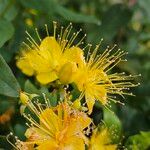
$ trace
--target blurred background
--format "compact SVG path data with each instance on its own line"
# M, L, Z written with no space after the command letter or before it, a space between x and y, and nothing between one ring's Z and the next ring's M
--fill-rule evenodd
M84 35L86 32L87 36L85 40L85 44L90 43L93 45L97 44L102 37L104 40L100 52L105 49L107 45L112 45L116 43L118 47L125 51L130 52L126 57L128 61L124 63L119 64L115 69L120 71L124 71L128 74L141 74L142 76L137 78L136 81L142 83L132 91L136 96L134 97L126 97L125 102L125 106L118 105L112 108L119 118L122 125L122 138L123 143L132 143L135 141L143 142L143 145L140 150L147 149L150 145L150 135L139 135L142 137L137 140L138 136L136 139L127 140L129 136L132 136L140 133L140 131L150 131L150 0L0 0L0 53L13 71L23 90L31 92L31 91L39 93L32 83L33 78L28 78L24 75L16 67L16 55L19 52L21 43L26 39L25 30L28 30L34 38L35 32L34 28L38 28L40 34L43 38L46 34L44 25L48 24L50 33L53 33L52 21L57 21L59 26L61 25L66 26L72 21L74 27L72 31L76 32L81 28L83 29L82 33L79 37ZM0 97L0 149L11 149L6 140L6 135L11 131L20 138L24 139L23 135L26 128L24 123L25 121L19 114L18 100L15 98L5 96L1 94ZM99 117L97 109L95 111L95 116ZM145 139L141 136L145 136L147 142L145 145Z

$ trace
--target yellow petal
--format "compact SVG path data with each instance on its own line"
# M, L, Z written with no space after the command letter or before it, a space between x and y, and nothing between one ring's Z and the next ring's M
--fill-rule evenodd
M29 76L32 76L34 73L34 71L29 62L27 59L19 59L16 63L17 66L20 70L21 68L21 71L25 74Z
M36 78L37 78L38 81L42 84L47 84L57 79L57 76L55 72L48 72L46 73L41 73L37 74Z
M110 137L108 136L110 136L108 131L107 128L105 128L100 131L97 129L94 130L90 141L90 145L89 150L116 150L117 146L118 145L113 145L109 144L111 143Z
M37 148L37 150L58 150L59 147L58 146L55 140L45 140L47 141L43 141Z
M78 138L80 137L74 136L72 137L70 137L67 141L63 141L65 142L64 147L62 150L85 150L85 145L83 139Z
M59 126L61 125L61 121L59 117L58 119L58 117L54 112L52 109L48 108L46 109L41 113L40 118L40 125L47 130L52 134L52 136L56 135L56 134L59 130Z
M95 101L94 97L90 96L89 94L85 94L85 97L88 108L89 109L88 114L91 114L92 112Z
M80 113L80 119L79 117L80 122L79 120L80 124L81 131L82 130L83 130L90 125L92 121L91 120L85 113Z
M60 45L59 45L54 37L50 36L51 37L47 37L43 39L40 46L40 50L44 51L47 50L49 51L52 56L56 56L61 54L61 50Z
M107 145L105 149L108 150L116 150L117 149L117 145Z
M48 54L47 56L43 51L43 53L39 50L30 50L26 55L27 59L28 58L30 65L35 71L39 73L40 72L48 72L49 70L50 68L51 70L50 60L51 60L48 56L47 58Z
M78 64L80 66L84 63L84 59L83 52L79 47L72 47L69 49L65 50L64 55L69 61L74 62Z
M25 133L25 135L29 142L33 142L35 144L39 144L43 142L44 141L42 140L47 138L47 134L43 131L38 128L34 127L30 127L32 128L28 128Z
M107 91L103 86L97 85L95 88L96 96L95 96L97 100L99 100L104 106L107 102Z
M61 68L58 74L59 79L62 84L68 84L72 82L73 80L73 76L75 73L77 69L77 67L75 63L71 62L68 62L64 64Z
M34 144L27 141L26 142L20 141L19 140L16 144L17 148L15 149L24 150L34 150Z

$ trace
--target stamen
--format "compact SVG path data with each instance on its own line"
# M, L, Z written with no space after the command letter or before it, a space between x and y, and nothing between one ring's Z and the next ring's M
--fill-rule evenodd
M57 26L57 22L53 21L53 26L54 30L53 33L54 31L53 35L55 39L56 37L56 32Z
M47 24L45 24L45 27L47 36L49 36L49 33ZM54 35L54 37L55 37L55 36Z
M41 39L37 28L35 28L35 31L38 38L41 43L42 40Z
M30 37L26 39L32 44L35 45L35 47L37 47L39 49L39 45L35 42L35 40L32 38L32 36L26 31L26 33ZM31 38L29 39L29 38ZM32 39L30 40L30 39Z
M27 48L28 49L32 50L30 49L32 49L27 43L23 42L21 43L24 44Z

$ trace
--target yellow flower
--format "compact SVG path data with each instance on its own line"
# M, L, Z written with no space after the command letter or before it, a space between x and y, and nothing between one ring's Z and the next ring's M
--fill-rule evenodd
M116 66L119 62L123 61L125 61L120 58L127 53L124 52L119 50L118 50L114 52L110 52L115 48L110 49L106 49L101 55L97 55L97 50L99 49L99 45L98 45L90 56L86 59L85 63L82 63L78 68L75 75L74 76L74 82L77 86L80 91L81 91L81 95L79 99L82 99L84 95L85 96L86 102L89 109L89 115L92 111L95 100L96 100L100 101L102 105L107 106L108 104L108 100L110 100L115 102L122 103L120 102L115 100L115 96L114 98L113 95L118 94L122 96L125 95L132 95L132 93L127 92L128 88L133 87L138 85L130 82L135 76L128 76L123 73L110 73L110 72L114 66Z
M37 121L29 115L24 114L25 118L31 123L30 127L26 130L25 136L27 137L27 141L25 142L19 142L20 146L22 144L26 145L31 146L35 144L36 146L37 144L36 149L41 150L77 150L75 149L84 150L85 148L85 142L87 145L87 138L83 135L83 130L89 126L91 122L91 119L83 112L81 112L75 109L70 106L65 102L64 102L53 108L49 106L49 102L47 100L46 103L45 110L42 105L38 103L34 105L31 101L28 104L29 109L33 111L36 116L39 120L40 121Z
M21 69L23 73L30 76L35 75L38 81L43 84L46 84L58 79L59 74L62 67L64 68L64 65L69 63L74 65L70 67L76 68L76 65L80 65L84 60L82 51L78 46L81 44L84 37L79 41L79 43L74 46L72 44L78 35L80 31L79 30L76 34L74 33L71 37L70 36L72 26L71 24L63 31L62 27L59 35L56 37L56 29L57 27L55 21L54 23L54 35L49 37L48 28L46 24L47 37L45 37L42 41L36 29L36 32L40 42L38 43L34 40L28 32L27 33L29 37L26 39L28 40L30 44L24 43L26 46L25 50L22 52L22 56L18 58L17 62L17 66ZM71 75L75 72L71 71L70 73L70 68L67 69L69 74L68 76L73 76ZM68 84L72 81L67 81ZM66 83L66 78L65 81L61 81ZM66 72L66 67L65 69L65 74ZM70 40L67 39L70 37L70 39Z
M116 150L117 146L118 145L112 144L110 144L111 142L109 135L108 129L106 128L105 128L100 131L97 130L99 129L95 129L93 132L91 139L90 138L89 150Z

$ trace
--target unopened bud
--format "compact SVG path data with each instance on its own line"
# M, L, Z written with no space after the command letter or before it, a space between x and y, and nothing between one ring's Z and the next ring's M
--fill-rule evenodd
M75 100L73 103L73 107L77 109L80 109L81 107L81 103L79 99Z
M29 97L26 93L25 95L25 92L20 92L20 100L22 104L27 104L27 102L29 101Z

